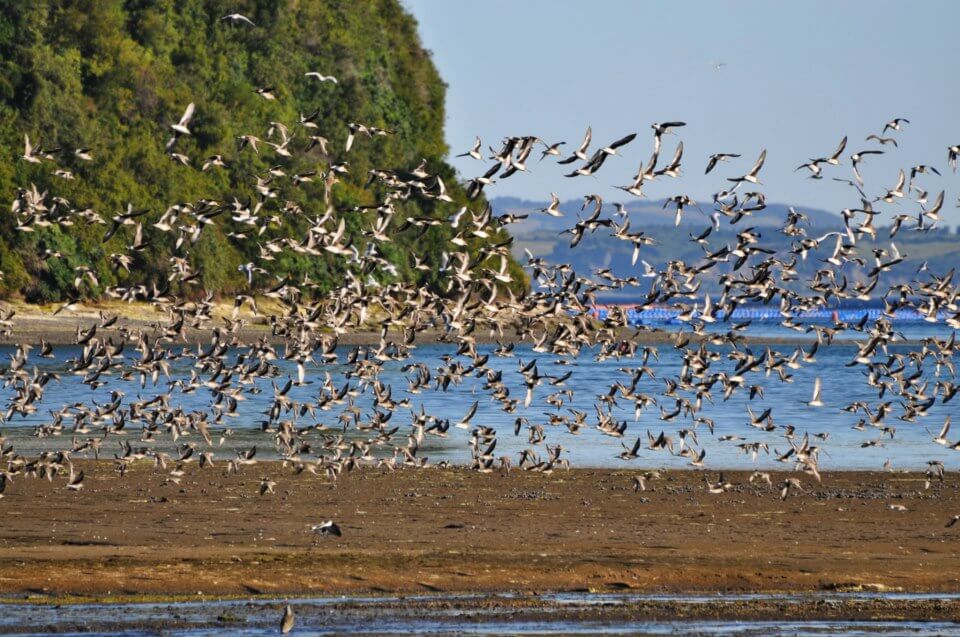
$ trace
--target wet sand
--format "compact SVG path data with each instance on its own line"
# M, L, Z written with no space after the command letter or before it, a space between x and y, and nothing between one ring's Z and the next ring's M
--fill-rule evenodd
M0 606L0 635L8 628L21 633L79 633L108 636L120 634L214 634L275 635L284 604L291 603L297 620L294 633L327 634L476 634L485 635L524 634L791 635L820 635L853 632L859 635L956 635L960 630L960 599L919 596L872 597L865 594L839 594L752 596L653 597L627 593L603 594L439 595L259 599L251 598L222 600L208 597L186 603L165 601L143 603L79 604L8 604Z
M0 597L88 596L407 594L436 592L551 591L714 592L870 590L960 591L960 526L944 528L951 515L960 512L958 480L950 473L944 486L924 491L921 474L843 472L826 474L820 486L804 475L804 493L781 500L777 489L746 484L746 472L726 472L735 489L717 496L706 492L701 471L668 471L644 493L631 489L632 471L577 469L545 475L516 471L483 475L461 469L402 470L392 473L370 468L342 475L337 483L307 473L296 477L277 463L259 463L227 477L223 464L203 470L191 464L180 485L163 484L165 475L140 462L121 480L108 462L85 461L86 482L81 492L69 492L62 477L50 482L17 476L0 504ZM315 543L308 526L332 518L343 528L343 538L327 537ZM278 482L275 495L258 496L260 478L267 474ZM892 511L890 504L904 505L908 511Z

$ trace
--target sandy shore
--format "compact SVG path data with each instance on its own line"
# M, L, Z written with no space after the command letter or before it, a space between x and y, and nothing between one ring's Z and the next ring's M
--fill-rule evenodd
M689 471L668 472L641 494L631 489L631 471L575 469L547 476L521 472L481 475L459 469L402 470L392 474L370 469L343 475L337 484L309 474L294 476L274 463L260 463L228 477L220 466L202 471L192 464L180 485L163 484L165 478L143 462L120 480L109 463L84 462L87 479L81 492L67 492L63 482L16 478L0 503L0 596L47 595L300 594L513 591L792 591L849 590L960 591L960 525L946 530L945 522L960 509L958 481L950 475L945 486L924 491L921 474L827 473L821 486L804 477L805 493L781 501L775 489L746 484L746 473L728 471L727 478L738 486L728 493L713 496L704 489L704 473ZM343 527L343 538L326 538L314 545L308 526L331 518ZM258 496L259 479L266 474L278 480L276 495Z
M101 311L110 316L118 315L120 320L114 329L122 325L132 331L141 330L148 334L160 333L157 327L167 317L151 306L144 304L111 303L81 306L76 312L63 312L55 316L56 306L40 306L21 303L0 302L0 310L15 310L13 334L0 333L0 346L24 343L38 344L41 339L54 345L72 345L76 343L78 330L86 330L99 320ZM256 317L246 310L240 314L246 323L235 333L242 344L264 339L274 344L283 343L283 337L275 336L263 315ZM673 343L677 326L638 330L631 328L617 329L617 336L641 344L662 344ZM815 335L797 332L795 336L759 336L743 333L743 342L755 345L808 345L816 340ZM231 305L219 303L214 312L214 320L204 331L185 327L184 334L185 342L193 344L210 342L212 327L223 326L221 316L230 316ZM355 329L339 336L340 345L369 345L379 343L380 335L379 328L373 326L368 329ZM478 329L472 336L480 343L515 343L520 341L512 330L504 329L502 336L487 329ZM442 330L429 328L417 333L418 343L442 342ZM270 312L281 314L280 308L270 306ZM690 335L694 343L702 339L698 336Z

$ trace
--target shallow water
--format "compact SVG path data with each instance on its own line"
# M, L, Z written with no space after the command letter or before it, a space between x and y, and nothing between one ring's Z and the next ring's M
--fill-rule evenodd
M776 462L774 452L790 448L782 429L768 433L749 426L746 406L758 413L771 406L776 424L796 426L796 441L805 433L828 435L826 440L814 440L822 449L820 468L825 471L843 469L880 469L887 458L895 469L925 469L927 461L938 458L950 468L959 454L931 441L948 415L960 422L960 397L944 406L939 399L926 418L914 423L902 421L899 397L888 395L882 400L892 401L893 411L885 423L897 428L893 439L872 427L860 432L851 428L863 416L839 409L855 400L877 405L877 392L866 385L862 366L846 366L856 351L851 339L841 339L833 345L821 347L814 363L792 371L792 383L751 373L747 383L763 385L765 397L750 401L743 390L724 403L720 383L714 388L714 404L704 403L702 413L716 422L715 437L702 425L697 429L700 444L706 451L705 466L709 469L786 467ZM629 425L623 440L597 432L594 405L615 381L629 382L629 375L617 370L641 364L635 359L596 361L594 350L584 349L580 356L557 365L557 357L533 352L529 346L518 345L512 358L489 357L488 367L502 371L513 396L523 399L524 387L518 364L536 358L541 373L558 376L569 370L574 372L563 388L575 391L560 411L544 402L547 395L561 388L538 386L532 406L509 415L481 389L485 380L469 377L446 392L429 390L414 395L407 391L408 375L400 369L409 362L423 362L433 370L443 364L441 357L454 353L450 345L418 344L410 361L385 363L381 379L392 387L394 400L410 399L412 408L456 422L476 399L480 404L471 424L492 426L499 432L496 455L516 455L529 445L526 430L514 437L514 420L522 414L533 423L546 423L549 414L566 413L570 407L588 413L587 424L576 436L561 426L545 425L547 444L564 446L563 456L575 466L616 467L685 467L687 459L641 448L639 459L629 463L617 458L623 443L630 445L640 435L646 447L646 432L676 434L677 429L694 426L691 419L682 415L670 422L660 420L660 407L650 406L636 421L632 404L622 400L613 413ZM61 449L70 445L69 427L60 437L37 438L33 434L35 426L51 422L50 411L75 402L91 406L109 402L112 388L126 392L125 402L166 392L170 381L189 380L193 366L190 360L173 361L170 379L161 378L156 387L104 376L109 383L95 392L67 371L66 361L80 353L78 347L58 347L55 360L31 356L28 365L62 374L61 382L51 382L37 412L24 419L18 415L2 426L5 434L20 454L30 455L44 449ZM240 416L226 422L235 432L216 453L218 458L230 458L236 450L258 444L260 458L267 456L273 447L272 436L258 431L273 395L271 380L261 379L256 382L261 392L240 403ZM676 377L682 364L681 355L667 343L657 346L661 359L648 361L656 377L641 380L637 390L655 397L667 412L673 410L674 400L663 396L665 378ZM451 427L448 438L427 437L419 455L435 463L444 460L460 463L469 461L468 431ZM291 389L292 400L315 401L327 371L338 388L343 386L346 365L319 365L308 370L310 384ZM173 393L170 403L187 411L211 409L212 393L202 388L191 394ZM740 441L718 441L724 435L738 435L750 442L766 442L771 450L753 459L734 446ZM908 338L950 334L940 326L911 322L900 326ZM300 428L320 422L338 431L340 406L296 422ZM410 410L399 407L387 427L400 426L394 442L403 445L411 422ZM137 443L140 433L134 424L126 437L134 446L173 449L169 436L157 442ZM824 408L808 408L815 376L822 378ZM749 333L770 336L796 335L785 328L760 325ZM278 359L278 385L296 373L295 365ZM355 400L367 418L373 412L370 389ZM730 348L713 348L724 355L711 369L730 372L734 365L725 357ZM103 455L110 458L120 447L108 437L103 446ZM923 369L931 391L936 378L930 362ZM888 348L889 353L908 353L917 345L895 345ZM786 356L794 352L794 345L771 345ZM12 389L0 389L0 404L6 404ZM14 350L0 346L0 361ZM77 438L98 437L103 433L95 431ZM480 352L493 353L491 346L480 346ZM543 442L534 448L546 456ZM869 441L879 441L879 445L863 448ZM230 352L229 363L240 353ZM370 435L349 431L348 436ZM757 354L766 346L753 346Z
M608 595L564 594L539 596L544 608L534 620L519 612L513 619L502 612L456 604L433 607L418 602L469 602L482 596L426 596L402 598L374 598L350 597L289 600L296 617L296 635L365 634L543 634L566 635L591 634L704 635L824 635L841 633L847 635L960 635L960 625L947 621L837 621L833 620L767 621L700 619L669 621L639 621L550 618L551 610L587 610L601 606L609 608L645 602L671 602L685 604L718 604L748 601L767 601L781 604L820 602L826 604L855 600L907 600L917 602L957 599L958 595L839 593L808 595L715 595L693 596L612 594ZM247 636L276 635L282 602L276 600L212 601L198 602L116 604L36 605L0 604L0 634L23 635L65 634L70 635L174 635L186 637L227 634Z

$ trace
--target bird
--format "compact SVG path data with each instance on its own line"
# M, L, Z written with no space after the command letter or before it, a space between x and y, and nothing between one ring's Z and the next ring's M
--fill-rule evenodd
M636 138L637 134L636 133L632 133L617 139L598 151L609 155L613 155L617 154L617 149L628 144Z
M670 121L672 122L655 123L650 126L654 130L657 137L661 136L670 132L675 128L686 126L686 122L676 121Z
M224 21L228 21L233 24L247 23L251 26L256 26L250 19L243 15L238 13L232 13L224 16L219 20Z
M874 140L883 145L891 144L895 147L899 146L894 138L886 138L879 136L875 134L871 134L866 137L866 141Z
M456 423L456 427L464 429L468 429L470 425L470 422L476 413L479 405L479 401L475 401L468 409L467 413Z
M321 537L333 536L342 537L342 532L340 526L336 524L333 520L329 520L323 523L312 525L311 530L314 535Z
M588 149L592 140L592 127L588 127L581 143L573 153L573 154L566 158L557 162L559 164L568 164L578 160L587 160L586 150Z
M808 406L815 407L823 407L824 405L821 398L821 390L822 386L820 377L818 375L814 381L814 385L812 398L807 404Z
M188 127L193 117L195 109L195 105L194 102L190 102L186 108L178 123L170 125L171 129L175 131L175 133L182 135L192 135L192 134Z
M811 172L810 178L818 179L822 179L822 171L817 160L811 160L809 163L802 164L795 169L795 171L805 168Z
M348 124L348 135L345 144L345 152L349 152L354 142L356 132L357 133L361 133L370 137L372 136L371 129L364 125L352 122Z
M291 606L288 602L284 607L280 625L280 632L285 635L291 632L295 623L295 616Z
M322 83L325 82L330 82L334 84L339 84L338 80L335 76L331 75L325 75L319 72L314 71L310 71L305 73L306 78L307 77L313 78Z
M553 217L562 217L563 213L559 210L560 200L556 193L550 192L551 200L549 205L543 208L539 209L539 211Z
M948 415L945 420L943 425L938 435L933 438L933 442L945 446L950 446L951 443L948 441L946 437L950 429L951 423L951 419L949 415Z
M477 160L482 160L482 155L480 151L482 146L482 142L479 136L475 140L473 147L467 152L456 155L456 157L470 157Z
M800 479L789 477L784 479L780 494L780 499L785 500L791 491L803 491Z
M710 482L709 479L705 478L708 492L716 495L725 493L729 491L733 488L733 484L727 481L724 477L721 472L716 482Z
M74 474L72 472L67 484L67 489L74 491L79 491L83 487L84 481L84 473L82 470Z
M726 161L733 158L739 158L740 154L726 153L711 154L704 174L709 174L718 163Z
M907 119L903 118L895 118L885 124L881 134L887 133L887 130L893 130L898 131L902 130L902 124L911 122Z
M665 200L663 207L665 208L672 203L672 204L676 206L674 222L674 226L679 226L685 206L691 206L698 207L697 203L687 195L677 195Z
M262 87L260 88L256 88L254 92L261 97L269 101L277 100L276 89L272 87Z
M640 436L639 438L638 436L633 446L629 448L622 444L624 451L619 454L619 458L626 460L631 460L639 457L638 452L640 448L641 442Z
M545 157L550 156L560 156L560 146L566 145L566 141L561 141L548 145L544 142L545 149L541 153L540 161L542 161Z
M740 177L728 178L728 181L738 183L747 182L756 184L760 184L757 177L765 162L767 150L763 149L757 160L748 173Z
M858 166L867 155L880 155L885 153L879 150L864 150L855 153L850 156L853 171L856 181L860 184L861 188L864 184L862 177L858 170Z
M832 165L839 165L839 160L841 155L845 149L847 144L848 139L847 136L844 136L839 143L838 146L832 155L828 157L823 159L822 162Z
M262 477L260 482L259 489L259 495L262 496L268 493L273 494L275 493L276 482L266 477Z
M41 157L35 154L33 145L31 143L28 135L24 133L24 151L22 157L22 159L30 163L41 163Z

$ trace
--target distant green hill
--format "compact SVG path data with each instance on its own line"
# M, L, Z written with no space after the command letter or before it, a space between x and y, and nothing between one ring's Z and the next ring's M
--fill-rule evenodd
M63 199L57 214L90 208L106 220L128 207L149 210L144 227L148 249L138 254L130 274L110 270L109 254L122 252L131 240L128 227L104 244L105 226L76 223L17 231L14 215L0 214L0 295L21 295L32 301L49 301L70 295L77 266L91 266L99 281L90 294L120 282L164 285L176 237L150 228L169 205L210 199L229 206L233 201L258 202L255 179L277 164L289 175L316 170L322 173L332 163L349 161L349 172L333 190L337 209L380 202L377 192L364 188L371 168L410 169L426 158L429 172L442 176L455 203L419 200L397 204L397 226L408 215L448 216L465 200L451 167L442 160L448 150L443 137L445 87L417 34L415 21L396 0L301 0L293 3L270 0L0 0L0 187L5 208L18 190L33 185ZM271 270L309 276L324 290L341 285L342 258L282 254L272 263L259 263L257 240L233 241L226 234L239 230L226 209L190 251L205 289L226 293L244 287L237 265L253 260ZM322 179L296 185L287 177L272 181L277 197L263 199L264 215L281 215L285 223L272 225L262 239L302 236L310 220L324 212ZM414 230L400 233L382 249L404 279L438 287L437 263L452 229L445 224L428 228L421 238ZM280 122L291 130L294 159L283 158L269 147L238 149L238 137L248 133L267 140L270 122ZM180 139L175 150L190 157L190 167L179 164L164 152L170 129L190 102L197 103L190 136ZM343 152L350 121L393 131L386 137L358 137L348 155ZM53 151L52 160L33 163L22 160L25 133L45 151ZM347 234L353 238L370 225L374 212L347 213ZM429 273L411 268L410 254L413 244L433 268ZM303 155L311 134L329 138L328 155L318 146ZM228 167L201 171L204 158L220 153ZM220 19L236 11L248 17L256 26ZM317 129L298 125L300 116L316 112ZM305 77L310 70L339 78L336 84ZM254 90L273 87L278 99L266 100ZM82 161L73 152L88 147L94 160ZM47 251L63 253L64 258L42 258ZM73 180L54 174L57 169L72 172Z

